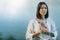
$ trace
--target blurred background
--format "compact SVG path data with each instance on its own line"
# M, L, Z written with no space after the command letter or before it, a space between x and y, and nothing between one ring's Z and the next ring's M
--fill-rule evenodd
M0 40L26 40L25 37L26 32L28 23L29 21L30 20L36 17L36 11L38 3L42 0L0 0ZM60 31L60 24L59 26L60 22L60 17L59 19L60 15L60 0L44 0L48 6L49 10L49 17L55 21L53 22L55 22L58 33L58 35L57 40L60 40L60 34L59 36L60 32L59 29Z

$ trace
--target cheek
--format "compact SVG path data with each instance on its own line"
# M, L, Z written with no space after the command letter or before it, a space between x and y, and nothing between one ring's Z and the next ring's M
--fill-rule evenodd
M45 12L42 8L40 11L40 14L44 15Z
M41 8L39 12L42 13L43 11Z
M45 13L46 15L47 10L46 8Z

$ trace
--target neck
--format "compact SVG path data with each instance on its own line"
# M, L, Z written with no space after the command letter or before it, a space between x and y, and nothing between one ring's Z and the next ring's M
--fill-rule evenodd
M43 19L36 18L37 21L39 22L43 21Z
M43 15L42 17L43 21L45 19Z

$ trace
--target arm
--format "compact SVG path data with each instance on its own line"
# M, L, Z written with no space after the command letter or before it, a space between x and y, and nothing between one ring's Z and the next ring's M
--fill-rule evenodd
M51 26L51 30L54 35L55 36L51 38L54 40L56 40L57 36L57 32L54 22L52 22Z
M32 40L32 35L33 37L32 30L32 22L30 21L28 25L26 34L25 37L26 35L26 40Z
M28 26L26 34L26 39L29 40L33 40L31 39L39 35L40 34L40 30L39 32L34 32L33 34L32 30L33 32L33 27L32 29L33 25L31 20L28 25Z

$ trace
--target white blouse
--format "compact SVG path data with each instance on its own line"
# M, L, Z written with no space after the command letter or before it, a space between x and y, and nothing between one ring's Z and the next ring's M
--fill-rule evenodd
M38 31L38 29L36 29L40 27L40 24L35 20L37 19L34 19L30 20L28 25L26 34L25 37L26 35L26 40L56 40L57 36L57 33L55 25L53 21L52 20L51 21L49 17L48 19L44 21L48 22L45 24L49 25L47 26L48 30L48 32L54 33L54 37L48 36L50 35L43 34L41 33L38 37L34 37L34 39L32 36L34 31Z

